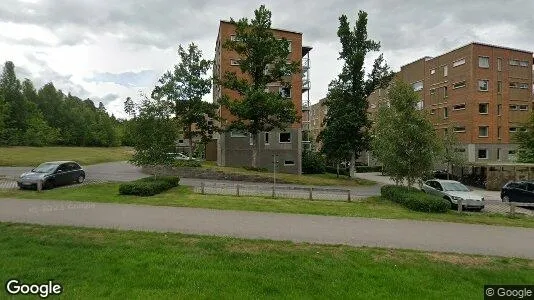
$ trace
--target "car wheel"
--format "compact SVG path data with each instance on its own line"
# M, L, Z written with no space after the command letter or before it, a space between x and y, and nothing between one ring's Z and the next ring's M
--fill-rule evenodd
M505 195L502 199L503 202L510 202L510 200L509 196Z
M51 180L47 181L45 181L43 185L43 189L53 189L55 187L55 183Z
M451 207L451 209L455 209L455 205L449 197L444 197L444 199L448 201L450 203Z
M76 182L80 184L84 182L85 178L83 175L81 175L77 178Z

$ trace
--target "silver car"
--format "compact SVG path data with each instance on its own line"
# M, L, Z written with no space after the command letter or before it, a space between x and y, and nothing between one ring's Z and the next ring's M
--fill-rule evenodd
M457 206L460 200L463 208L470 208L481 211L484 207L484 197L479 194L474 192L460 182L451 180L446 180L432 179L434 180L429 180L424 183L422 188L425 193L432 194L443 198L449 201L453 206Z

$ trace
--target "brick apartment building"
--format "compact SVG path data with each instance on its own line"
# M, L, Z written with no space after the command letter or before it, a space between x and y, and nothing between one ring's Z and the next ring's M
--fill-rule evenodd
M508 162L514 160L517 146L513 142L514 133L524 130L523 125L527 122L532 111L533 97L533 52L479 43L472 43L435 57L426 57L403 66L397 76L400 80L411 84L420 97L419 107L427 112L438 133L453 129L462 147L456 151L465 153L468 163L484 164L490 162ZM371 115L376 112L381 102L385 101L386 91L377 89L369 98L369 111Z
M309 130L303 127L303 122L308 122L309 97L303 97L303 93L309 95L309 54L311 47L302 46L302 33L278 29L272 29L274 35L279 38L284 38L290 41L290 55L287 60L302 62L302 68L301 73L294 74L291 79L291 88L283 88L280 83L271 83L268 87L269 91L279 93L283 95L294 104L299 120L284 131L275 130L258 135L258 154L257 158L258 166L273 170L273 154L278 155L277 171L300 174L302 169L301 162L301 154L303 145L309 141L303 140L303 130ZM217 135L217 163L221 166L249 166L251 162L252 152L250 148L251 138L248 134L236 132L225 132ZM215 64L213 70L215 76L220 77L228 71L233 71L239 76L244 76L240 71L238 54L222 47L225 41L235 37L235 26L226 21L221 20L215 50ZM216 103L224 93L234 99L239 97L236 92L214 84L213 91L213 99ZM219 114L223 120L221 125L223 129L233 117L227 109L219 108Z
M323 123L327 112L327 107L323 105L323 104L326 99L327 98L323 98L316 103L310 106L310 132L312 140L313 147L315 150L319 150L321 145L317 139L323 127Z

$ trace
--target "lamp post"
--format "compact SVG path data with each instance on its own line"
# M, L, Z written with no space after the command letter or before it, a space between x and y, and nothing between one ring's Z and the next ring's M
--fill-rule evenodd
M273 184L272 193L272 197L275 198L275 194L276 178L276 164L278 163L277 159L278 155L277 154L273 154Z

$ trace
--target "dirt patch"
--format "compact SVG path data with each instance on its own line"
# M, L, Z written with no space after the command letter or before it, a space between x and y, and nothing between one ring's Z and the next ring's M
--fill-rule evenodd
M488 257L471 256L467 255L457 254L435 253L425 253L425 256L432 261L439 262L445 262L457 265L470 266L486 266L492 264L492 259Z

